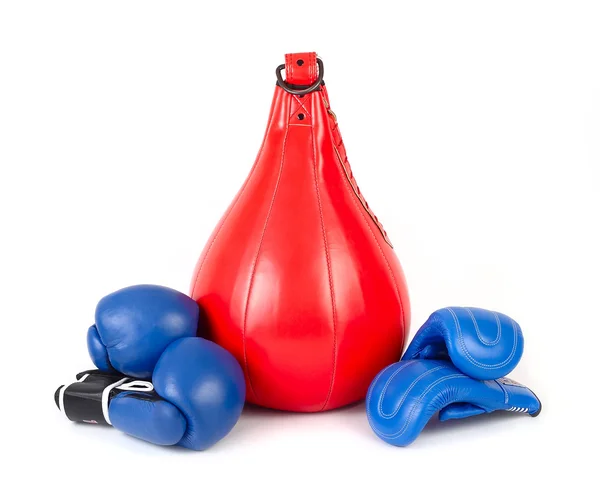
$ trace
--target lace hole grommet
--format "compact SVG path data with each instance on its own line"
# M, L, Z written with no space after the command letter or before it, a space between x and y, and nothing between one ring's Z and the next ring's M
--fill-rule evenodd
M303 113L300 113L297 115L297 119L300 120L304 120L305 116Z

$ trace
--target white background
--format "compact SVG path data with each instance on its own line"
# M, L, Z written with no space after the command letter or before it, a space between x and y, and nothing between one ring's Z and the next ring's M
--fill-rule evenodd
M238 496L434 496L532 496L554 491L578 497L597 493L597 380L598 324L600 141L600 7L598 2L515 1L335 2L304 0L268 2L18 1L0 3L0 154L1 252L2 414L3 496L25 496L31 491L69 496L224 496L237 491ZM410 448L387 446L370 431L362 404L325 414L299 415L247 409L231 435L203 454L153 446L109 429L75 425L64 420L51 400L55 388L90 366L84 337L98 299L117 288L138 283L157 283L187 291L195 262L209 234L248 173L262 139L275 82L274 71L286 52L316 50L324 61L329 92L361 190L391 236L408 278L414 319L411 335L433 310L448 305L471 305L495 309L513 316L523 327L527 349L512 377L531 386L545 404L540 417L499 414L429 426Z

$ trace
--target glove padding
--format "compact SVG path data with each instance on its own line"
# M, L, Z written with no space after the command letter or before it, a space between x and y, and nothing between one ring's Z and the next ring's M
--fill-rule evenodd
M218 345L201 338L182 338L169 345L159 359L154 370L151 383L99 371L84 372L76 377L79 381L69 386L62 386L56 391L55 399L58 407L70 420L112 425L123 432L158 445L177 445L196 450L206 449L228 434L239 418L244 404L245 394L245 381L241 367L232 355Z
M495 379L505 376L513 370L522 356L524 344L521 328L513 319L501 313L477 308L449 307L434 312L417 332L401 360L420 359L435 359L450 360L462 372L476 379Z
M150 379L157 361L167 346L176 340L185 337L196 337L199 318L199 308L196 302L181 292L165 287L154 285L136 285L119 290L106 296L98 302L95 313L95 324L88 329L87 341L89 354L96 367L105 372L120 372L128 376L143 379Z
M396 446L406 446L414 441L432 416L439 411L439 419L443 421L451 419L464 418L498 410L526 413L536 417L541 411L541 402L530 389L507 378L500 378L496 380L477 380L466 375L449 361L429 360L408 360L392 364L379 373L368 390L366 407L369 423L376 434L385 441Z

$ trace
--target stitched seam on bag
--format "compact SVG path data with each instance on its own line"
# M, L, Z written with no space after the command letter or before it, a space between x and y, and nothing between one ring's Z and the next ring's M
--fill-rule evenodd
M350 192L350 195L357 209L361 214L372 236L387 267L389 275L391 276L392 282L396 292L401 314L401 320L403 331L402 345L401 349L404 348L405 337L407 331L405 330L406 326L404 310L402 301L396 279L394 275L388 260L384 253L382 248L377 239L375 234L370 226L369 222L364 213L364 210L359 205L353 192L347 182L342 182L346 185L346 189Z
M475 327L476 333L481 343L487 346L493 346L497 344L501 340L502 334L502 328L497 312L492 312L495 318L497 325L497 334L495 339L491 341L486 341L482 334L480 330L476 319L473 314L469 308L464 308L471 318Z
M397 296L401 314L403 332L402 343L402 350L404 346L406 335L406 325L404 309L398 285L394 274L382 248L365 215L362 203L361 206L358 205L354 189L350 187L349 180L343 182L350 193L354 203L364 220L384 260L393 283ZM329 128L332 140L332 145L340 162L340 166L348 179L348 176L339 152L334 140L333 139L333 129ZM338 133L341 139L341 133L338 126ZM325 106L324 101L323 104Z
M193 295L197 285L201 271L207 258L223 227L230 214L234 209L237 203L242 196L253 175L260 160L267 140L267 133L265 133L259 152L253 166L241 188L238 194L225 214L217 229L207 250L201 262L195 278L191 294ZM272 122L272 116L267 125L267 130L270 129Z
M300 106L296 107L294 112L290 113L290 118L293 116L302 108L308 117L312 117L308 110L305 106L304 102L297 96L296 95L292 95Z
M270 217L278 190L282 174L283 166L285 157L287 140L289 129L289 124L288 122L282 148L282 156L277 180L269 208L268 210L256 255L252 269L244 314L244 318L242 336L243 345L244 361L249 383L256 399L258 402L258 397L252 383L248 365L246 345L246 332L248 309L249 302L253 285L257 264Z
M464 355L469 362L473 365L483 369L490 370L496 369L505 366L511 362L516 352L517 344L517 333L514 320L511 319L514 333L514 339L512 349L510 355L502 362L494 364L488 364L477 361L469 352L466 347L461 327L457 316L451 308L444 308L450 312L456 325L459 338L459 344Z
M286 54L286 68L285 66L286 74L286 81L288 82L292 82L294 78L293 77L293 55L291 54Z
M429 385L415 402L413 402L412 407L406 420L401 429L394 433L385 433L377 429L373 429L377 434L386 437L391 438L395 438L401 436L407 429L415 415L417 407L422 401L425 396L438 385L443 382L449 380L456 378L469 378L463 374L453 374L441 378Z
M314 132L314 126L311 126L311 132L313 151L313 171L315 183L315 188L320 217L321 226L328 271L328 275L332 305L333 335L333 355L331 380L329 390L325 401L320 411L325 410L330 400L333 390L335 379L337 364L337 315L335 303L335 296L332 271L327 237L325 228L323 212L319 189L318 185L316 167L317 163L316 158L316 146Z
M381 233L386 243L393 248L393 246L383 226L369 206L365 198L361 193L356 180L353 176L351 168L347 157L347 153L341 134L337 120L324 94L323 97L323 102L334 126L331 128L332 138L334 145L334 149L339 159L345 174L353 190L360 201L364 209L369 215ZM343 160L340 151L342 151L344 155Z
M369 206L364 197L361 193L356 180L353 175L349 163L343 142L342 141L337 145L334 140L334 149L342 166L342 168L356 196L359 200L364 209L378 228L388 245L393 248L393 246L383 226ZM335 129L331 129L332 135L332 139L335 130L341 141L341 135L336 121ZM340 150L343 150L345 157L343 160ZM348 169L345 165L348 164Z

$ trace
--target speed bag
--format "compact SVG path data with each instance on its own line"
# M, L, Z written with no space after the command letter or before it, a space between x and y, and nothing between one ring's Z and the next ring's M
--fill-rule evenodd
M212 233L197 263L191 285L191 295L202 309L206 337L224 347L236 357L245 372L248 402L274 409L302 412L316 412L340 407L364 398L370 383L381 369L400 358L410 323L409 299L404 274L385 231L361 194L350 168L334 112L330 108L322 60L312 53L286 54L285 63L276 69L277 83L264 139L255 162L245 182Z

